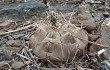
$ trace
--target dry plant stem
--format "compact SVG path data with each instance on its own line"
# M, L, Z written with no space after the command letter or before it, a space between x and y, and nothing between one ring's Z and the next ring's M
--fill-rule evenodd
M0 33L0 36L4 35L9 34L20 31L25 30L32 27L37 27L37 23L42 22L40 21L37 22L33 24L27 25L29 26L22 27L18 29L11 31L3 33Z
M17 29L17 25L18 25L16 21L14 23L16 26Z
M39 65L38 65L36 60L34 58L33 60L34 64L32 65L34 65L38 68L36 69L39 70Z
M72 60L72 64L73 64L73 60L74 61L77 54L79 50L78 48L75 53L75 55Z
M3 33L0 33L0 36L4 35L9 34L20 31L27 29L34 26L30 25L27 25L29 26L22 27L16 30L11 31Z
M9 66L9 70L13 69L12 68L9 63L5 63Z
M29 50L29 49L26 45L22 50L21 56L22 55L28 58L28 60L34 62L33 64L32 62L32 66L34 66L38 69L36 70L39 70L39 65L38 65L36 60L33 58L35 58ZM32 68L28 67L26 67L30 69L29 70ZM23 59L25 63L25 61L24 59L26 59L26 58ZM22 56L22 58L23 58L23 57ZM31 58L32 58L32 59L31 60Z
M66 67L68 64L70 54L69 50L68 52L69 54L67 59L66 62Z
M29 56L27 52L28 52L24 47L24 52L23 52L26 57L29 58ZM23 54L22 53L22 55L23 55Z
M101 35L101 26L104 21L105 20L102 20L96 23L99 25L97 26L99 35Z
M68 22L65 18L63 14L61 12L61 15L66 23L68 23Z
M71 17L76 13L72 12L70 16L69 21L73 18Z
M58 67L54 64L47 58L46 60L53 66L57 68Z
M32 60L23 55L22 55L18 53L15 54L26 59L32 61Z

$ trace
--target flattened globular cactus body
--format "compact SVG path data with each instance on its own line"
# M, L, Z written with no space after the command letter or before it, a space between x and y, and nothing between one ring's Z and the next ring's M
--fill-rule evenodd
M35 55L40 58L48 57L50 60L55 61L66 61L68 58L71 59L73 58L77 49L83 50L87 44L88 43L84 41L77 38L82 38L88 40L88 38L86 34L83 30L79 28L74 25L70 24L65 24L62 26L56 27L54 28L46 24L42 24L44 25L39 25L38 28L33 36L31 37L30 42L30 47L32 48Z

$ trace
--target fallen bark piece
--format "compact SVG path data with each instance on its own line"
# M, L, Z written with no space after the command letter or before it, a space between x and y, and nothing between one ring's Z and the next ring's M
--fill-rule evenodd
M41 58L45 58L46 57L53 61L66 61L68 58L69 56L70 61L74 56L76 51L79 50L79 53L76 54L81 54L82 50L84 49L87 44L87 41L81 40L75 37L77 37L82 38L86 40L88 40L88 36L87 35L83 30L84 29L79 28L72 24L67 23L62 26L57 25L59 26L57 27L53 25L51 26L48 24L42 23L44 24L39 24L38 27L37 31L36 29L34 36L33 34L32 37L31 36L29 43L30 43L30 47L34 50L33 51L37 57Z

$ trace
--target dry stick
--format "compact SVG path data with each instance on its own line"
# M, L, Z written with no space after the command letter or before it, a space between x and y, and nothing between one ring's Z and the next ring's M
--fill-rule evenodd
M69 18L69 22L72 18L72 16L76 13L72 12Z
M57 68L57 67L58 66L53 63L48 59L46 59L51 65Z
M68 54L69 52L66 62L66 67L68 64L70 53L68 49Z
M66 23L68 23L68 21L67 21L62 13L60 13Z
M32 61L30 58L28 58L25 56L18 53L15 54L26 59Z
M79 50L78 48L75 52L75 55L72 60L72 64L73 64L73 60L74 61L77 54Z
M12 68L9 63L5 63L8 65L9 69L9 70L13 69Z
M29 58L29 53L28 55L29 51L28 54L26 48L25 47L23 54L24 53L25 56Z
M11 31L3 33L0 33L0 36L13 33L16 32L27 29L34 26L30 25L27 25L29 26L22 27L18 29Z
M36 24L42 21L38 21L37 23L31 24L27 26L19 28L20 29L13 30L8 32L2 33L0 33L0 36L4 35L9 34L20 31L27 29L31 27L33 27L38 26Z

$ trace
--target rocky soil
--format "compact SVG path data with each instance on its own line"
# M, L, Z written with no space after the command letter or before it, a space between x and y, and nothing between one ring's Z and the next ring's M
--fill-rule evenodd
M109 62L110 57L110 16L110 1L108 0L104 1L102 0L0 0L0 70L110 70L110 65L109 67L110 61ZM46 40L47 39L51 40L53 41L49 43L53 42L54 35L56 39L54 41L58 43L54 45L53 44L49 44L45 39L43 42L42 39L44 35ZM60 59L53 58L53 56L49 56L43 55L46 53L51 53L57 57ZM73 47L78 45L78 48L72 49L74 48L68 48L67 46L71 45ZM61 53L62 43L64 47L66 44L66 46L63 50L64 53ZM59 35L55 32L51 32L54 30L62 33ZM49 38L49 36L45 36L45 32L46 32L53 38ZM68 33L74 36L74 37L67 35L67 37L65 36L66 32L68 35ZM61 45L59 47L59 41L62 41ZM40 41L40 45L36 44ZM75 39L74 43L72 37L73 38ZM63 32L61 30L67 30ZM47 43L48 44L45 44L45 40ZM69 49L69 54L67 51ZM61 40L59 39L57 38L61 38ZM67 57L70 56L71 58ZM42 52L45 51L47 52ZM65 57L62 56L64 55Z

